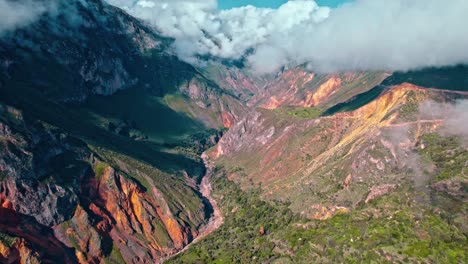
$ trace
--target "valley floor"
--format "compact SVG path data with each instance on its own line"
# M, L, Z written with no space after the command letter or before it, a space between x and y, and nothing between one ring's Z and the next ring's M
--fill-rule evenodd
M212 195L212 185L210 181L213 176L214 165L209 161L208 157L204 154L202 154L202 158L204 162L206 169L206 173L201 181L199 186L199 190L202 196L207 199L211 206L212 206L213 212L207 224L200 228L198 236L189 244L180 251L173 255L166 258L161 262L163 262L183 253L189 249L192 245L200 241L218 229L224 222L223 214L217 203L215 199Z

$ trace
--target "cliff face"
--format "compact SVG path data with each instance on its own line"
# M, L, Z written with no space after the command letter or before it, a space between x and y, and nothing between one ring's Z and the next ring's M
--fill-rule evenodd
M1 150L0 167L3 179L0 185L0 198L2 206L14 210L21 214L33 216L38 223L48 226L55 225L70 217L73 213L78 201L77 193L81 179L85 174L87 169L84 163L89 153L82 149L83 145L76 144L73 139L67 136L58 130L45 128L40 122L25 125L21 112L11 107L2 106L1 141L2 148ZM68 167L61 167L61 162L66 162Z
M82 188L82 203L76 209L72 218L54 228L56 236L61 238L63 243L76 249L76 255L81 263L97 263L106 258L122 258L127 263L146 263L155 262L168 255L176 252L182 248L198 234L188 223L180 222L174 216L162 194L155 186L151 185L152 189L147 190L136 182L130 180L110 167L105 167L99 179L91 178L84 182ZM203 219L203 214L199 215L195 212L180 212L196 219L188 219L199 225ZM113 247L109 248L108 242L112 243ZM198 209L203 212L203 206Z
M25 120L21 112L13 108L1 105L0 137L1 150L0 161L0 168L2 179L0 186L0 231L8 234L9 239L2 239L0 256L6 261L37 259L42 261L53 260L60 260L66 263L99 263L104 260L117 261L123 260L127 263L153 263L168 255L175 253L186 245L198 234L197 229L205 221L207 209L193 189L181 181L177 176L164 173L151 166L121 155L104 153L101 157L80 140L71 137L59 129L51 127L42 122Z

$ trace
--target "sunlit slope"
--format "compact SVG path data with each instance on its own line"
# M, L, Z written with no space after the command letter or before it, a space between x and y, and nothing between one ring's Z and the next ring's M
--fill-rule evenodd
M226 134L212 152L212 156L221 164L228 168L237 168L231 177L249 187L251 181L262 186L264 197L292 202L291 208L295 211L311 217L321 217L321 208L352 208L363 202L371 189L386 184L400 184L412 178L412 163L407 157L423 134L429 133L441 126L441 119L422 120L419 116L419 105L426 100L450 100L467 97L467 93L435 90L429 90L409 84L403 84L398 86L388 87L376 99L353 111L317 118L307 118L286 116L270 110L260 109L252 113Z

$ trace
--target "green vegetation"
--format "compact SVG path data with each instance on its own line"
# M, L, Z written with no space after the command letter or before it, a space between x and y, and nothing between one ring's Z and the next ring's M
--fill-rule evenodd
M116 264L125 263L125 261L122 256L120 250L114 245L112 248L112 250L109 256L107 256L104 260L105 263L110 264Z
M428 68L419 70L404 72L396 72L382 83L384 85L395 85L407 82L412 83L419 86L451 90L467 91L468 83L468 66L464 65L456 65L458 66L453 66L438 68Z
M310 221L292 213L289 209L287 203L273 202L266 202L260 199L258 190L246 192L239 189L237 185L226 178L226 172L221 168L212 182L217 200L223 211L225 222L222 227L203 240L193 245L185 252L169 261L169 263L366 263L379 262L397 263L420 262L445 263L461 263L466 260L468 249L467 237L439 214L427 207L405 197L409 192L413 192L410 185L403 187L397 192L373 201L368 205L361 205L349 214L341 214L324 221ZM264 236L259 232L262 227L265 231Z
M233 173L245 171L243 170L245 169L241 166L235 166L228 171L231 173Z
M206 239L190 248L187 252L171 261L175 263L248 263L256 260L269 260L274 259L279 256L273 252L275 245L265 237L260 236L260 228L263 227L267 234L277 231L278 229L287 225L297 218L288 208L287 205L274 204L270 204L258 198L259 192L244 193L238 186L225 179L225 171L218 173L223 176L216 177L212 183L218 197L218 201L223 209L225 216L225 222L222 227Z
M179 112L187 114L188 116L192 118L196 118L195 114L193 110L190 106L190 104L189 100L180 93L175 93L173 94L169 94L165 95L163 99L164 103L170 107L172 109L174 109Z
M97 161L94 166L94 170L96 178L99 180L101 179L107 166L109 166L106 163Z
M419 103L416 97L416 95L414 91L409 91L406 97L407 102L400 108L399 113L399 117L405 121L409 121L414 120L415 115L419 112Z
M181 224L193 230L200 226L205 220L203 201L197 192L187 184L187 180L184 176L185 171L190 177L199 178L206 172L199 153L212 143L208 138L217 131L210 130L199 123L182 114L177 113L164 104L158 94L153 94L147 89L135 87L106 97L94 96L84 105L72 105L53 102L37 89L19 84L17 89L0 89L0 99L22 111L24 119L16 128L23 135L29 135L27 128L37 123L49 124L53 131L48 128L37 130L57 134L57 138L68 137L73 138L77 146L49 159L51 163L46 166L52 170L47 171L41 181L57 183L65 187L80 178L77 173L83 173L92 168L95 172L98 179L102 178L106 164L113 167L119 174L138 185L151 196L155 185L167 203L170 211ZM160 224L155 233L155 238L162 247L171 247L172 242L168 237L166 227ZM104 252L116 263L122 263L116 252L112 253L110 248ZM94 152L94 156L101 161L95 164L90 163L88 147ZM131 137L137 133L149 136L139 138ZM115 129L108 129L111 122ZM125 133L120 133L119 127L124 129Z
M8 176L8 174L6 172L2 171L0 171L0 181L1 181L5 180Z
M468 178L468 151L463 145L458 137L442 137L436 133L432 133L424 136L422 139L423 144L425 144L424 149L420 150L421 154L434 163L437 168L437 174L433 181L438 181L455 178L456 177Z
M178 217L182 220L187 222L194 228L204 221L202 213L195 214L189 212L200 212L202 201L200 197L195 193L191 187L187 185L185 179L176 174L167 173L156 168L149 164L136 159L129 156L107 150L100 148L92 148L97 153L105 160L107 164L119 172L123 176L141 186L145 190L152 190L153 186L157 186L158 190L162 192L167 203L172 212L178 212ZM204 166L199 166L197 171L194 176L204 174ZM162 234L160 238L165 239Z
M5 233L1 232L0 233L0 242L4 244L5 246L9 247L13 246L16 241L16 238L9 235Z
M281 115L283 117L293 117L305 119L312 119L319 118L321 115L323 111L321 108L311 107L282 107L274 110L273 111L277 114Z
M194 160L192 156L188 156L178 151L177 147L179 143L189 138L194 132L206 131L206 128L198 126L192 127L193 122L179 119L179 125L185 128L171 126L166 119L173 120L179 118L169 114L164 116L163 108L175 115L180 115L166 107L153 105L151 109L143 108L149 111L144 122L149 123L147 130L140 128L152 136L149 140L136 140L129 137L114 133L108 130L107 124L95 116L99 116L112 119L112 113L118 116L125 107L116 107L127 91L108 97L94 97L85 108L59 104L50 101L42 94L31 88L23 87L16 90L0 90L0 96L2 100L15 102L15 106L23 110L23 114L29 119L42 121L63 130L93 146L129 156L138 160L146 162L168 173L185 170L191 175L197 175L204 168L199 159ZM108 110L109 117L107 117L104 109L93 110L92 103L94 99L113 110ZM154 101L155 97L148 97L149 102L139 102L136 97L133 105L149 104ZM129 114L137 114L141 109L135 106L129 110ZM161 110L159 117L155 117L151 111L157 112ZM133 88L131 93L137 93L139 89ZM155 132L160 127L159 133L150 133L153 128ZM139 126L137 119L135 127ZM14 98L21 98L20 101Z
M131 129L139 131L143 134L148 136L149 140L160 143L175 143L189 135L194 131L198 131L203 129L204 126L183 114L175 112L164 103L162 99L151 92L150 90L141 88L133 88L118 92L110 96L92 96L83 107L76 108L84 112L95 125L107 128L109 119L115 123L123 122L131 124Z
M308 107L298 107L291 110L288 110L287 114L291 116L309 119L312 119L320 117L322 113L322 110L318 108Z

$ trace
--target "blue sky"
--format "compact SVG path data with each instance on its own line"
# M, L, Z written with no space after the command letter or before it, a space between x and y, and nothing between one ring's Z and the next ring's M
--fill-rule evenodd
M288 1L286 0L218 0L218 5L220 9L229 9L235 7L243 6L248 5L253 5L259 7L265 7L276 8L283 4L284 3ZM326 6L335 7L342 3L349 1L350 0L316 0L317 3L322 6Z

